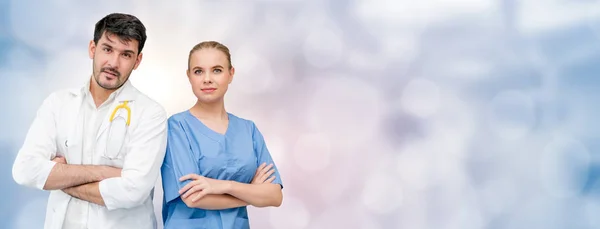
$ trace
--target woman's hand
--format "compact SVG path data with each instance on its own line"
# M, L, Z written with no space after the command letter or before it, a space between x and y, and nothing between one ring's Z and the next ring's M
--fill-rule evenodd
M209 194L222 194L226 193L230 185L229 181L219 180L209 178L196 174L189 174L180 178L179 181L191 180L193 181L189 183L178 191L182 199L187 198L193 194L195 195L192 200L194 202Z
M266 163L262 163L259 167L256 172L252 181L251 180L251 184L257 184L270 183L275 180L275 176L270 176L276 171L272 168L273 164L266 165Z

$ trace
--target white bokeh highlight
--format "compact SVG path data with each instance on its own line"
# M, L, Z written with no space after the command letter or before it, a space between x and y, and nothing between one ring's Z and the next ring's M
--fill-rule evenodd
M88 46L82 46L80 47L68 48L63 50L60 52L53 53L49 59L45 73L41 80L45 90L52 91L60 90L70 88L78 89L83 87L89 81L91 76L92 76L93 62L89 57L87 49Z
M331 141L329 136L325 134L321 133L315 133L311 134L305 134L300 136L294 146L293 155L295 160L296 165L302 169L307 172L317 172L326 168L329 164L332 156L331 147Z
M588 35L600 33L600 1L540 1L454 0L394 1L390 0L322 1L272 0L260 2L184 2L177 4L149 1L123 2L112 0L101 5L62 0L39 3L12 0L6 4L5 31L0 31L0 48L6 48L0 68L0 82L5 85L3 106L8 107L0 139L10 149L17 149L41 101L52 90L83 85L91 73L91 63L86 50L95 22L111 11L130 11L141 19L149 30L142 65L131 77L135 86L165 106L169 114L182 111L192 106L195 100L184 72L189 50L200 41L215 40L230 46L237 73L226 99L227 110L241 117L256 121L281 172L285 188L283 205L278 208L250 208L250 221L262 228L357 228L361 229L412 228L597 228L600 209L595 187L588 189L587 182L597 182L594 168L598 161L593 143L599 134L595 87L598 82L590 71L599 46ZM8 183L4 192L25 201L18 208L3 206L7 228L40 228L43 216L44 202ZM162 201L155 196L155 213L160 216ZM535 78L522 80L522 73L532 73ZM16 152L6 152L11 159Z
M315 67L322 68L326 68L331 67L339 62L340 62L344 49L344 41L338 29L334 27L330 28L315 28L309 32L303 45L304 57L308 63Z
M67 0L47 1L13 0L9 4L10 8L8 9L11 31L15 38L30 46L49 53L53 53L62 49L75 34L77 26L77 20L71 20L75 15L75 9L70 6L71 2ZM51 18L65 18L59 24L57 20L47 20ZM38 19L32 20L32 16ZM43 42L39 41L43 38Z
M400 102L403 109L408 113L421 118L425 118L435 113L437 110L441 101L440 94L440 90L439 86L435 83L429 80L425 79L414 79L407 84L402 91Z
M489 216L495 217L509 212L517 203L519 194L518 189L510 178L500 178L496 179L491 179L485 182L477 191L479 195L482 206L482 212Z
M403 188L395 177L384 171L380 171L376 170L375 172L371 172L366 178L361 195L361 200L367 210L377 214L387 214L392 212L398 208L403 203Z
M514 90L499 92L491 101L489 111L489 124L494 132L500 137L508 140L512 140L521 138L528 134L531 131L535 124L536 119L535 114L535 103L532 97L526 93Z
M307 208L306 204L302 200L292 197L286 197L283 205L279 208L269 210L269 221L272 227L275 228L303 229L308 226L312 218L311 214Z
M353 6L351 11L356 18L360 19L363 23L368 24L372 34L377 35L380 30L387 27L398 28L410 28L419 31L423 29L429 23L431 15L429 14L431 1L385 0L374 1L368 0L357 0Z
M551 0L547 1L533 0L525 0L523 1L519 1L516 9L516 23L517 27L520 31L529 35L536 35L565 29L569 27L584 23L591 19L596 19L600 18L600 8L598 5L597 1L572 1L564 2L560 0ZM543 2L545 4L539 4Z
M370 139L379 130L379 126L387 109L384 103L380 90L364 81L329 74L325 74L321 79L308 81L306 87L314 90L308 98L308 107L304 116L307 119L308 127L315 131L322 132L330 136L335 136L337 141L332 141L332 145L340 147L340 150L349 149L355 149ZM361 106L356 106L356 104L361 104Z
M7 62L8 68L14 69L25 70L33 70L32 68L44 69L43 63L40 59L42 58L35 55L33 51L21 46L18 46L13 48L6 51L6 55L11 58L7 58ZM35 73L28 77L39 77Z
M596 198L588 198L584 199L584 204L583 208L585 217L588 221L588 225L593 228L597 228L600 227L600 217L599 219L598 214L600 211L600 201Z
M10 156L16 155L20 147L30 126L45 98L50 95L44 89L43 85L39 83L39 78L31 77L36 73L32 71L0 71L0 83L4 85L11 85L4 89L3 94L7 99L2 104L6 107L10 108L3 112L5 124L4 128L11 131L0 131L0 139L9 142L19 142L18 148L13 151Z
M275 75L267 58L263 57L265 50L259 51L252 48L252 44L248 44L232 51L234 56L232 57L235 61L234 65L235 71L234 80L231 85L232 90L239 90L246 94L254 95L277 90L275 82Z
M540 181L546 193L550 196L557 198L570 198L579 195L587 180L581 177L588 173L590 167L591 159L590 153L586 146L576 139L564 134L556 134L543 149L543 154L540 159L539 166Z
M24 205L21 205L21 208L17 211L18 213L17 217L14 222L13 229L21 229L40 228L44 228L44 221L46 213L47 197L37 197L27 201Z
M326 209L320 210L318 215L312 221L308 228L345 228L368 229L384 229L377 220L368 213L364 207L348 203L344 203L333 206Z
M397 174L404 186L413 190L420 191L426 190L431 184L430 175L431 177L429 163L431 159L431 156L425 147L420 147L416 145L406 145L400 152L396 159L396 164L395 166Z

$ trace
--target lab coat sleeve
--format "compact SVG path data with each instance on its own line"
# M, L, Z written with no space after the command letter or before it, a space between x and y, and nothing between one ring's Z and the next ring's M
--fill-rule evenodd
M184 186L192 180L181 181L180 183L179 178L185 175L193 173L194 174L199 174L199 170L196 157L191 148L190 142L184 129L180 121L179 121L174 118L170 118L168 126L168 137L166 155L161 169L162 177L162 182L164 193L164 198L165 204L176 199L180 196L178 192Z
M99 190L101 195L108 210L131 208L141 205L148 198L157 180L162 162L164 158L167 134L167 117L164 108L158 105L147 107L139 117L140 119L139 124L133 131L130 136L130 141L128 147L128 151L125 156L121 176L102 180L99 184Z
M282 181L281 176L276 165L273 160L267 147L263 136L259 130L252 121L252 134L254 149L256 156L258 160L258 166L263 163L269 164L273 164L274 173L272 175L276 177L272 183L275 184L279 184L283 190L283 185Z
M30 127L26 135L24 142L17 155L13 165L12 172L13 178L17 183L29 187L33 187L42 190L53 167L56 163L50 160L56 155L57 148L55 139L56 135L55 108L59 105L56 94L52 94L46 98L38 110L33 122Z

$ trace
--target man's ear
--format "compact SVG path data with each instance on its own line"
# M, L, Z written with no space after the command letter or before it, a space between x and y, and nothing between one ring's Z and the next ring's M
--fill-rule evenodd
M89 44L88 50L89 58L92 59L94 58L96 46L95 42L92 39Z
M136 62L133 69L136 70L134 69L138 69L137 68L141 62L142 61L143 53L141 53L137 56L136 61Z

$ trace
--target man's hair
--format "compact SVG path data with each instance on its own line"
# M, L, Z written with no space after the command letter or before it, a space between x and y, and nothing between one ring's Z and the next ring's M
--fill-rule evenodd
M132 15L119 13L113 13L106 16L96 23L94 33L94 42L97 46L99 40L106 31L107 35L112 34L116 35L118 38L126 42L133 40L138 40L138 55L142 52L146 39L146 28L138 18Z

